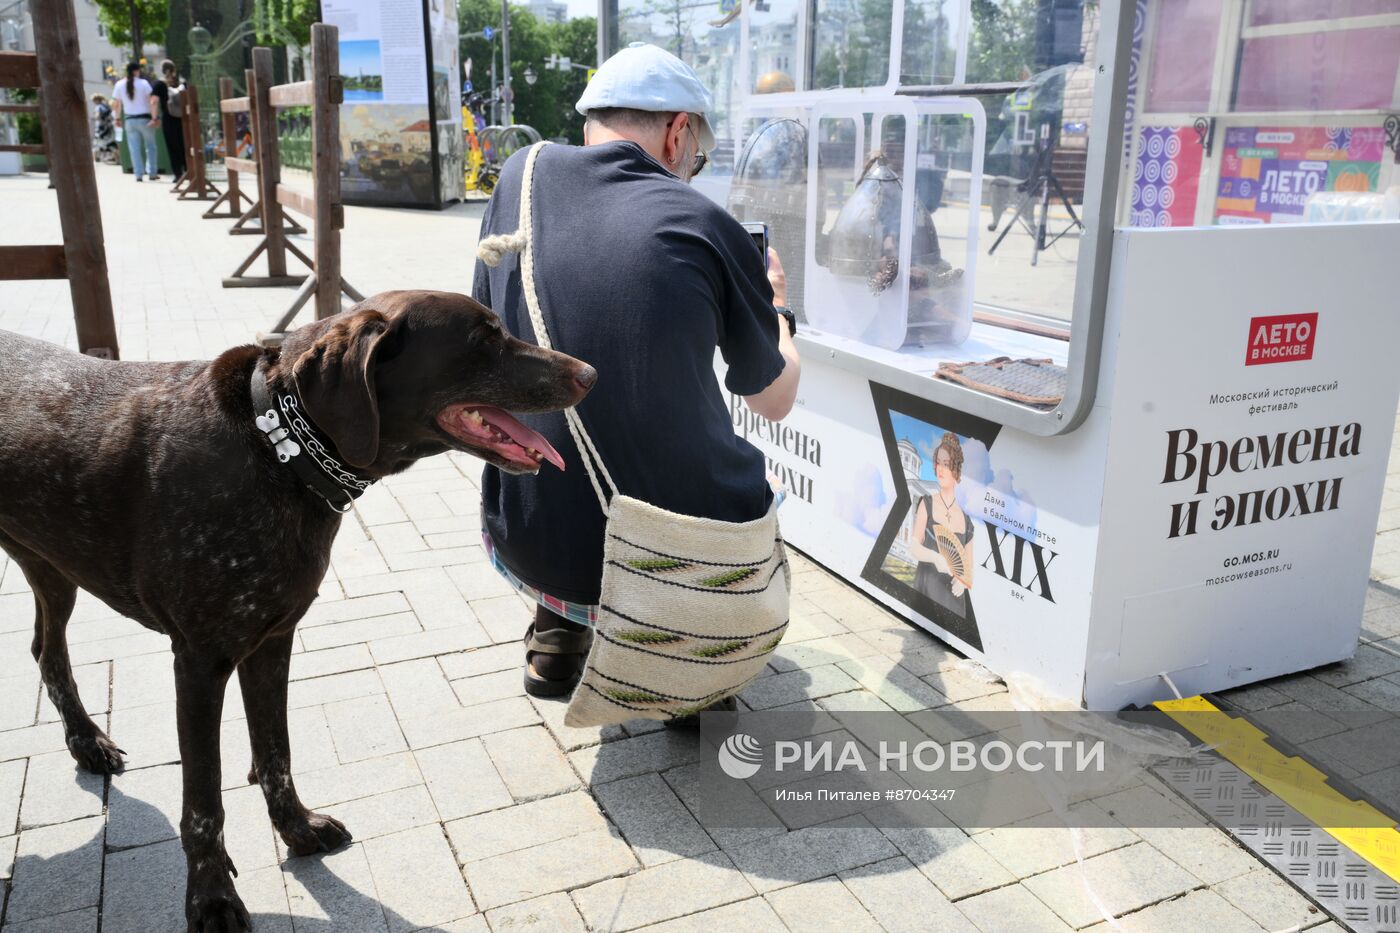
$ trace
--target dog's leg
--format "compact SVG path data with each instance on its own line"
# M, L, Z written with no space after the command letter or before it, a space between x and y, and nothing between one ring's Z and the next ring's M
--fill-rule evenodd
M67 746L76 762L86 770L95 773L115 773L122 768L122 751L88 716L73 678L66 640L66 627L74 607L77 588L50 564L36 555L14 555L33 591L36 607L35 633L32 647L48 696L63 720Z
M223 835L224 816L221 797L220 727L224 693L233 665L202 656L198 649L177 643L174 666L176 682L177 719L183 778L183 805L180 831L188 868L185 907L189 933L233 933L251 928L248 914L229 876L237 873L225 850Z
M337 848L351 840L351 835L344 825L332 817L309 811L299 800L292 777L287 719L288 676L293 634L270 638L239 665L238 671L252 747L253 769L249 781L256 780L264 792L271 822L294 855L305 855Z

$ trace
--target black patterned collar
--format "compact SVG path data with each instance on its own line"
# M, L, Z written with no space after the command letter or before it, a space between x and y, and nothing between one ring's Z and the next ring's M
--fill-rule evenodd
M337 458L332 444L324 437L305 413L299 395L294 391L272 393L260 365L254 368L250 384L256 426L274 450L279 461L289 466L301 481L323 499L332 510L342 514L351 510L354 501L372 485L373 480L364 479Z

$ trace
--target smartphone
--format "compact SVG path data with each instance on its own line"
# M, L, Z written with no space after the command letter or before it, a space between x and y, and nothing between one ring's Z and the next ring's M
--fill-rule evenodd
M769 229L767 223L757 222L743 222L742 225L752 238L757 248L763 257L766 270L769 264L768 254L769 244Z

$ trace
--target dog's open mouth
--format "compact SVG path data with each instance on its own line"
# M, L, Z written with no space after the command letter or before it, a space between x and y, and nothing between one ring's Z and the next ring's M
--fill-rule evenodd
M505 410L491 406L471 405L458 405L442 410L436 418L438 425L450 435L468 446L492 452L512 464L536 472L546 460L562 471L566 468L563 458L543 436L523 424Z

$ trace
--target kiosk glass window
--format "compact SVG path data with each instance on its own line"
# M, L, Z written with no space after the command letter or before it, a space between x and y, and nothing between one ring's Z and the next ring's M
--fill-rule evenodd
M1032 75L1052 67L1084 60L1086 16L1092 27L1097 21L1095 10L1099 4L1079 0L979 0L971 6L970 25L965 80L971 84L1028 80Z
M812 58L810 87L817 90L884 86L889 81L891 33L890 5L859 0L816 0L813 9L814 54Z
M734 178L730 209L769 222L799 303L803 349L881 383L1036 433L1071 430L1087 409L1106 297L1114 221L1139 227L1366 220L1400 215L1400 179L1396 167L1400 130L1400 0L1050 0L891 0L892 16L872 5L858 28L843 0L762 0L744 7L751 78L743 99L748 175ZM760 57L791 55L792 85L759 89ZM890 84L876 85L880 68L852 62L859 38L898 67ZM807 152L780 173L762 151ZM1118 111L1110 102L1126 91L1126 107Z
M618 6L617 29L619 49L637 41L646 42L666 49L689 64L714 95L715 107L708 117L716 136L716 147L704 176L726 176L732 169L739 129L735 122L739 117L737 105L741 28L736 9L732 17L715 6L676 1L663 4L633 0L621 0ZM775 7L784 0L774 0Z
M1186 111L1207 107L1210 103L1212 75L1223 7L1221 0L1174 0L1161 5L1158 13L1159 23L1154 34L1152 65L1147 87L1147 99L1150 109L1161 112Z
M1138 0L1138 24L1131 55L1147 83L1129 83L1128 167L1119 197L1119 220L1135 227L1361 221L1400 218L1400 175L1396 171L1395 139L1400 130L1400 95L1400 0ZM1387 119L1393 127L1387 143Z
M1099 5L1083 0L914 0L882 9L831 0L811 0L801 9L769 0L747 9L750 62L759 80L779 48L808 76L783 91L760 79L745 99L744 138L726 205L741 220L766 222L788 276L789 302L802 324L800 336L855 366L870 366L885 381L903 376L916 393L942 379L945 363L965 367L1005 357L1038 360L1054 371L1046 394L1024 403L1033 411L1051 410L1064 389L1076 292ZM805 148L805 164L781 172L776 153ZM880 85L894 60L899 88ZM1004 402L1021 405L1023 396L1001 395ZM858 50L869 54L864 66L854 56Z
M763 0L749 7L745 14L748 21L749 45L748 54L749 94L778 94L808 89L804 59L806 50L801 40L806 17L806 0Z
M900 79L900 84L908 86L935 86L959 83L964 80L965 66L961 52L970 15L970 0L907 0L904 9Z

